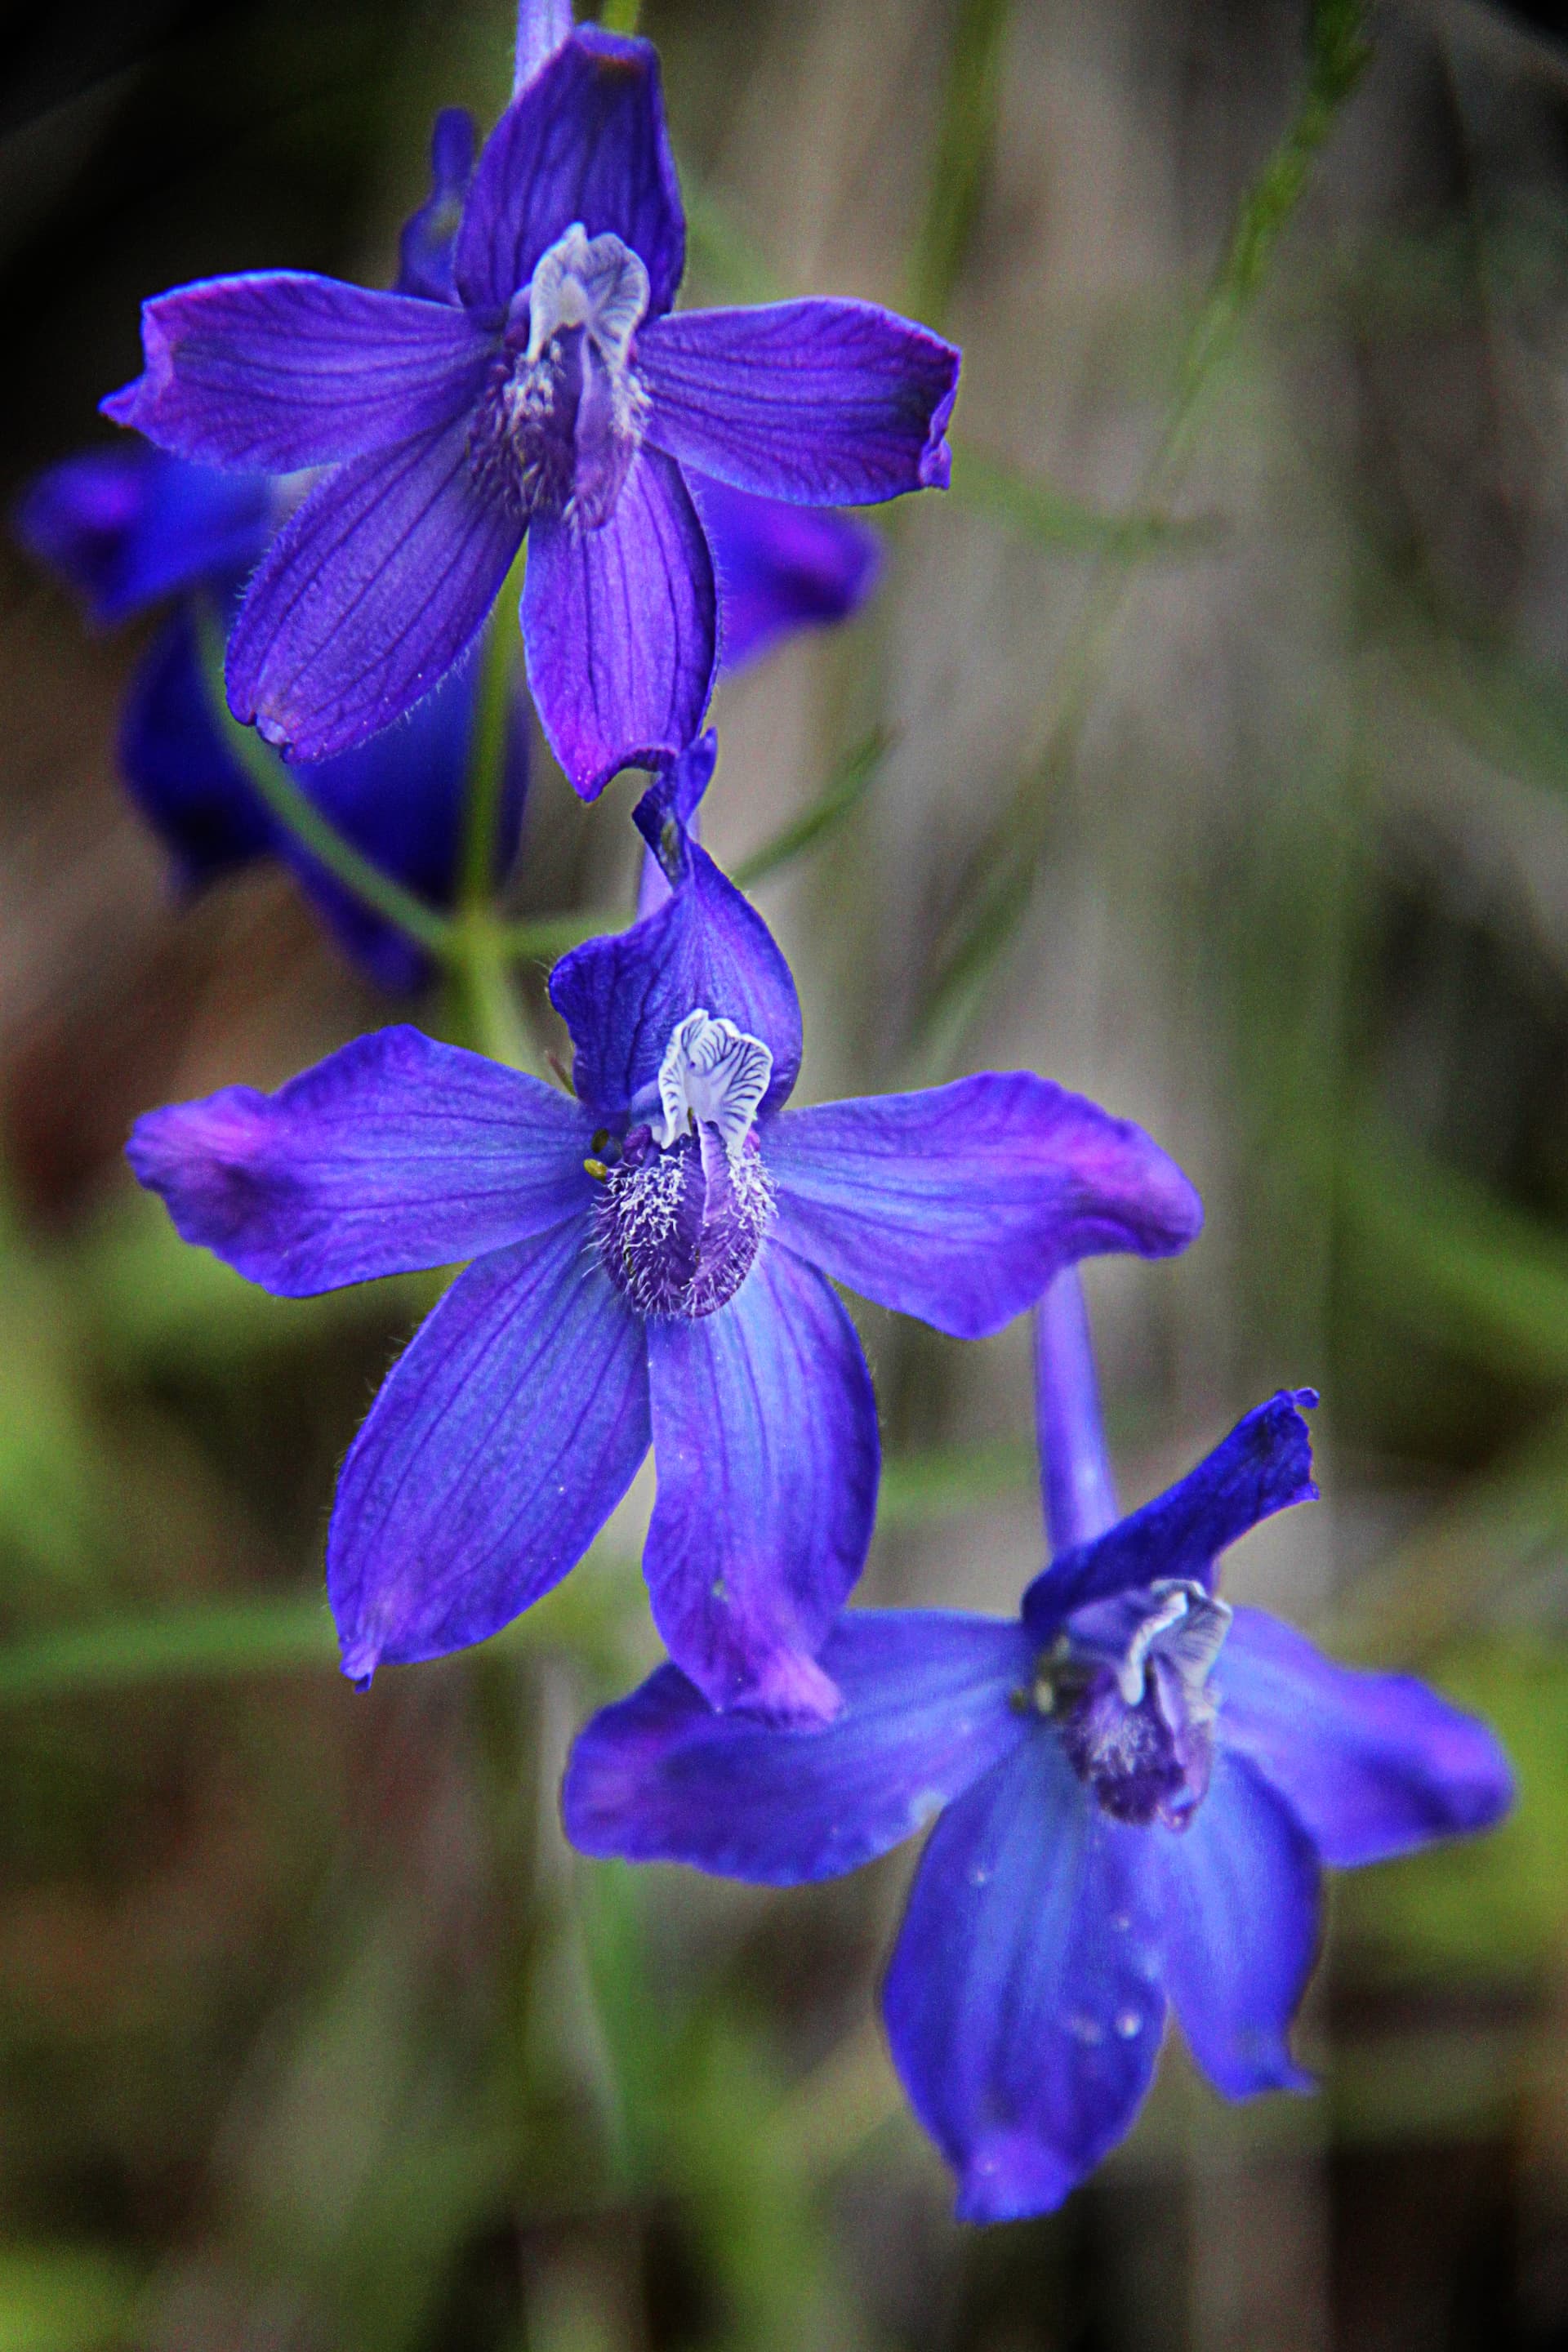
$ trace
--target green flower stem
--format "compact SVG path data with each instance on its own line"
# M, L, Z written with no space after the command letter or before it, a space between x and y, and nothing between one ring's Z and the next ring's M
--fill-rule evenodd
M273 816L343 887L432 955L445 961L450 956L452 924L444 914L401 886L362 854L300 790L282 760L252 728L237 722L228 709L224 682L225 646L217 615L205 604L198 608L197 627L200 656L211 711L230 753Z
M484 637L468 761L459 901L465 910L489 907L494 898L509 740L512 723L514 688L520 642L519 614L527 560L526 540L500 591Z

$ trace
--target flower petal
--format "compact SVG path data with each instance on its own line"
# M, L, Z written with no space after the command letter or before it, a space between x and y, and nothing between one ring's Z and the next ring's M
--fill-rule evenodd
M716 662L717 598L708 542L678 467L656 451L644 449L635 457L610 520L588 530L563 518L542 515L532 523L522 618L530 685L551 747L580 796L592 801L623 766L656 767L679 753L698 732L710 696Z
M1157 1927L1146 1889L1146 1832L1112 1821L1088 1799L1054 1737L1041 1726L942 1817L923 1853L883 1990L884 2012L894 2062L920 2117L959 2175L959 2218L983 2223L1052 2210L1127 2132L1153 2075L1166 2006L1159 1980Z
M463 108L440 110L433 127L431 144L431 192L425 203L406 220L400 236L397 292L447 303L457 302L453 266L455 241L472 173L478 131L472 115Z
M675 1662L716 1707L740 1706L776 1723L822 1722L836 1710L837 1693L815 1659L864 1563L874 1517L879 1454L875 1403L860 1343L840 1303L821 1276L765 1240L750 1274L728 1307L700 1320L654 1320L647 1327L658 1495L644 1559L656 1623Z
M742 1715L716 1713L679 1668L666 1664L629 1697L600 1711L579 1735L567 1767L561 1801L567 1834L582 1852L644 1862L677 1862L755 1883L791 1885L847 1873L904 1841L1010 1751L1029 1727L1012 1701L1031 1676L1035 1648L1015 1620L1001 1622L945 1612L849 1612L830 1632L819 1662L842 1694L843 1710L828 1727L785 1734Z
M944 436L956 395L961 353L944 340L877 306L859 301L808 299L741 309L689 311L647 322L637 336L636 362L651 397L648 437L675 458L737 488L811 505L876 503L921 488L946 487L952 464Z
M175 289L142 305L144 374L102 402L102 412L177 456L217 467L236 467L279 474L384 449L445 425L471 407L490 363L493 343L460 310L304 273L277 270L203 281Z
M521 527L479 493L468 465L465 423L458 423L350 464L316 487L275 541L248 592L229 642L226 676L231 709L295 761L318 761L349 749L404 715L470 647L521 543Z
M15 525L23 545L78 593L99 623L115 624L180 589L207 582L223 583L251 569L271 533L273 487L267 476L227 473L173 458L143 443L130 442L66 460L36 478L19 504Z
M1072 1611L1089 1602L1163 1579L1186 1579L1212 1589L1216 1559L1225 1549L1263 1519L1296 1504L1316 1498L1310 1435L1301 1412L1318 1404L1315 1391L1282 1391L1245 1416L1226 1439L1176 1485L1109 1529L1104 1535L1059 1554L1026 1591L1024 1620L1041 1641L1051 1638Z
M671 816L691 843L700 839L700 805L710 781L717 762L717 738L710 729L694 741L669 768L669 787L658 797L658 809L660 833ZM646 846L640 865L637 916L639 922L668 903L673 893L673 885L666 874L654 846ZM678 875L683 870L684 858L673 859Z
M1121 1249L1157 1257L1184 1248L1200 1228L1201 1206L1186 1178L1140 1129L1030 1073L975 1076L922 1092L850 1100L790 1113L770 1131L766 1151L779 1202L781 1238L863 1296L963 1338L994 1331L1037 1300L1059 1268L1090 1254Z
M873 592L880 570L882 544L872 530L837 512L752 495L700 474L688 472L687 480L710 545L718 583L721 666L731 671L756 658L797 629L832 625L850 617Z
M327 1546L328 1585L347 1675L363 1682L380 1664L435 1657L489 1637L544 1595L580 1558L633 1478L648 1447L647 1380L641 1327L619 1300L574 1221L479 1261L453 1286L395 1365L351 1450L341 1479Z
M126 1151L140 1181L163 1197L184 1240L208 1247L252 1281L280 1296L305 1296L394 1273L448 1265L540 1233L587 1211L593 1188L582 1166L588 1124L575 1104L536 1080L400 1025L363 1036L268 1096L244 1086L149 1113L137 1121Z
M680 761L656 781L637 806L635 821L659 860L672 893L656 912L621 933L590 940L560 960L551 975L550 996L571 1033L575 1052L574 1079L580 1100L602 1117L622 1115L657 1078L667 1046L678 1024L698 1007L763 1041L773 1055L772 1076L760 1109L768 1113L786 1097L798 1071L802 1050L801 1015L792 975L766 925L686 829L678 810L697 770Z
M573 31L572 0L519 0L515 42L514 96L519 92Z
M222 742L204 679L191 613L183 606L164 624L137 669L121 717L120 762L134 802L173 856L183 886L192 889L276 846L274 827L267 811Z
M1260 1612L1238 1607L1211 1682L1221 1705L1216 1733L1225 1746L1245 1757L1285 1801L1326 1863L1344 1867L1406 1853L1438 1838L1484 1830L1502 1818L1513 1799L1509 1761L1489 1729L1412 1677L1354 1671L1330 1661L1300 1632Z
M1152 1875L1161 1891L1165 1985L1194 2056L1216 2087L1234 2099L1268 2089L1310 2089L1312 2081L1291 2060L1287 2037L1314 1963L1320 1933L1321 1875L1311 1843L1282 1801L1244 1758L1216 1751L1208 1794L1182 1832L1150 1830Z
M590 237L611 231L638 254L649 274L651 310L657 315L672 302L684 268L685 227L677 177L668 142L658 59L649 44L582 26L561 45L520 91L489 136L475 175L456 247L456 279L462 299L476 315L499 325L514 296L527 289L541 255L577 222Z

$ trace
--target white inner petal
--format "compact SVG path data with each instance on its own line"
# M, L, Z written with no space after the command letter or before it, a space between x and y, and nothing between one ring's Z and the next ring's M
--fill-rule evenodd
M670 1039L659 1070L658 1089L664 1118L663 1129L655 1128L656 1138L666 1150L699 1124L715 1127L731 1158L737 1152L752 1128L771 1077L773 1059L770 1048L724 1018L713 1019L705 1009L697 1009L679 1024Z
M1163 1580L1151 1587L1151 1597L1158 1604L1139 1627L1118 1676L1121 1697L1131 1706L1142 1697L1146 1661L1156 1651L1177 1667L1189 1692L1202 1688L1217 1657L1233 1615L1229 1604L1185 1580Z
M582 223L574 223L538 260L529 289L529 362L537 361L553 337L565 329L583 328L614 374L626 368L632 334L647 311L650 290L648 275L641 258L616 236L607 232L590 240Z

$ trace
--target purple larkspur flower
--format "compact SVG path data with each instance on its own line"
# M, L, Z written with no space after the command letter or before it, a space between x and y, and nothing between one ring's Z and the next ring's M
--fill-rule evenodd
M686 236L653 47L585 26L551 47L519 38L522 85L486 144L467 189L452 256L453 301L368 290L303 272L255 273L183 287L143 307L144 373L103 404L108 414L189 460L268 472L330 467L280 532L252 582L228 646L230 707L295 759L321 759L363 740L417 702L473 642L526 533L531 552L521 613L530 680L548 740L580 793L592 798L619 767L677 756L700 729L716 670L717 611L712 553L687 476L805 505L868 504L945 481L959 353L940 339L869 303L825 299L675 314Z
M1052 1285L1037 1324L1044 1484L1057 1553L1012 1622L937 1612L849 1612L821 1652L845 1703L826 1729L791 1735L716 1714L673 1664L593 1719L577 1740L562 1794L567 1833L585 1853L687 1864L750 1881L784 1885L838 1874L886 1852L934 1819L883 1989L883 2011L894 2061L916 2111L958 2176L960 2217L989 2222L1051 2210L1126 2133L1152 2081L1169 2007L1204 2072L1228 2096L1311 2085L1291 2057L1288 2037L1319 1948L1321 1866L1367 1864L1495 1823L1511 1800L1510 1769L1490 1732L1415 1680L1341 1668L1285 1623L1218 1597L1216 1556L1264 1517L1315 1496L1304 1407L1311 1391L1282 1392L1252 1412L1181 1483L1130 1517L1115 1518L1077 1276Z
M555 966L550 992L574 1042L576 1098L404 1026L363 1038L269 1097L241 1087L142 1118L128 1149L138 1177L164 1198L179 1230L273 1292L300 1296L404 1270L470 1260L391 1373L345 1462L327 1544L328 1584L349 1675L442 1654L491 1635L546 1591L584 1553L653 1444L659 1485L644 1559L655 1618L671 1654L713 1702L788 1721L821 1719L837 1699L816 1656L867 1555L879 1467L875 1403L861 1346L828 1277L963 1338L993 1332L1030 1303L1058 1266L1100 1250L1169 1254L1191 1240L1202 1213L1186 1179L1142 1131L1029 1073L976 1076L928 1091L786 1110L802 1055L800 1009L790 971L760 918L690 835L682 815L712 767L709 736L643 795L637 821L669 886L664 903L625 933L587 942Z

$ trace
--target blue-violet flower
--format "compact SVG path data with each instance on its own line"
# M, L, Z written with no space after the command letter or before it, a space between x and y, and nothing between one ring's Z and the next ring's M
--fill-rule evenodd
M143 307L144 373L104 404L107 414L185 459L270 474L330 467L288 521L252 581L228 646L230 708L295 759L317 761L364 740L426 695L474 640L526 533L531 550L521 614L530 680L547 737L579 793L592 798L619 767L677 756L698 732L712 686L719 641L713 559L689 476L805 505L875 502L945 481L959 353L938 337L862 301L818 300L673 314L684 264L685 224L665 126L657 55L647 43L583 26L539 57L564 17L542 37L520 26L520 89L486 144L462 201L447 291L439 245L463 163L454 142L442 197L404 248L419 293L384 293L297 271L254 273L185 286Z
M1077 1276L1054 1283L1037 1319L1044 1483L1056 1553L1011 1622L936 1612L849 1612L823 1646L844 1706L827 1729L791 1735L716 1714L674 1664L596 1717L578 1738L563 1789L566 1830L585 1853L694 1865L756 1883L794 1884L850 1871L938 1819L918 1868L882 1997L892 2056L917 2113L958 2175L961 2218L996 2221L1050 2210L1124 2136L1152 2081L1169 2003L1201 2068L1227 2096L1308 2086L1287 2042L1319 1946L1321 1866L1367 1864L1497 1822L1511 1797L1509 1768L1490 1733L1415 1681L1340 1668L1285 1623L1217 1596L1216 1556L1264 1517L1315 1495L1303 1408L1312 1392L1281 1393L1250 1413L1194 1472L1143 1509L1115 1518Z
M1186 1179L1140 1129L1028 1073L976 1076L927 1091L786 1111L803 1052L799 1005L790 971L765 926L683 822L714 761L709 736L647 790L636 818L668 887L663 903L625 933L589 941L556 964L550 992L574 1043L576 1098L405 1026L362 1038L269 1097L241 1087L142 1118L128 1149L139 1178L163 1196L179 1230L273 1292L300 1296L403 1270L471 1260L394 1369L346 1460L328 1540L328 1582L348 1675L438 1654L490 1635L546 1591L580 1557L654 1445L659 1486L644 1559L656 1621L671 1654L710 1701L795 1722L830 1716L838 1696L815 1658L867 1556L879 1468L876 1411L861 1346L828 1277L963 1338L993 1332L1035 1298L1058 1267L1097 1251L1168 1254L1190 1241L1202 1213Z

